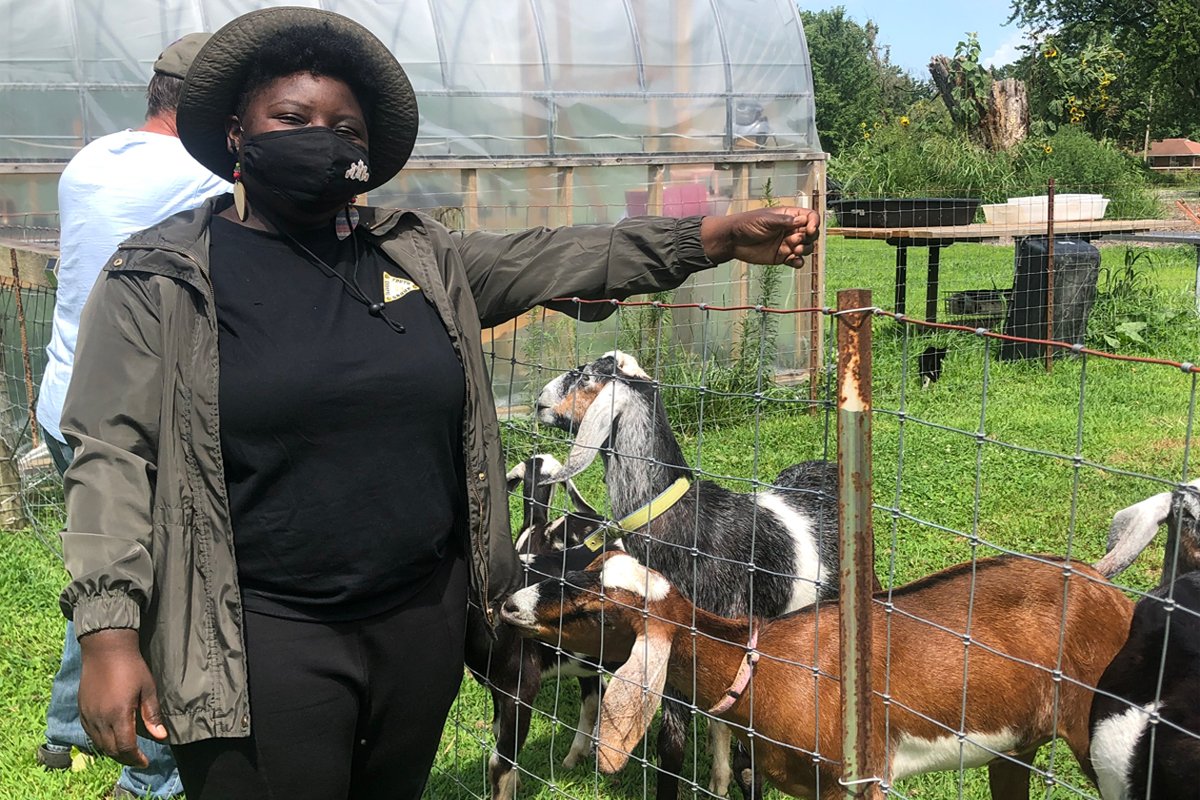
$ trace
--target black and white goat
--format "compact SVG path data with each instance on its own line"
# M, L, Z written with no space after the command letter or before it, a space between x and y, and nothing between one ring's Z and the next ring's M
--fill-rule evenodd
M838 566L836 465L821 461L806 462L786 469L775 486L753 494L736 493L708 480L693 483L672 503L663 496L693 475L669 423L657 387L632 356L615 350L550 382L539 396L537 413L541 422L576 433L573 446L562 471L542 473L545 481L563 481L581 472L600 454L604 460L607 491L614 517L620 520L649 507L651 520L623 536L624 547L642 563L660 572L701 609L726 616L752 615L772 618L836 595ZM681 702L667 702L658 739L657 800L677 800L689 714ZM731 735L727 727L716 722L709 727L713 759L709 791L726 794L732 775L729 758Z
M1168 531L1160 586L1136 604L1127 642L1101 677L1091 716L1091 754L1103 800L1189 800L1200 795L1200 480L1170 493L1162 493L1117 513L1110 529L1108 554L1095 566L1105 575L1115 575L1129 566L1165 523Z
M523 639L513 628L502 624L496 629L494 638L481 611L472 606L469 612L465 662L475 678L490 690L493 699L495 748L488 765L492 800L511 800L515 795L519 780L515 765L528 733L532 706L545 676L555 673L579 678L581 704L578 730L563 764L569 769L589 754L602 685L597 670L580 662L560 657L553 647ZM580 544L604 523L603 517L587 504L570 481L565 484L574 509L552 521L548 514L554 485L538 483L539 475L562 468L554 456L536 455L517 465L507 474L508 491L523 483L523 524L515 547L528 570L530 583L584 568L597 554Z

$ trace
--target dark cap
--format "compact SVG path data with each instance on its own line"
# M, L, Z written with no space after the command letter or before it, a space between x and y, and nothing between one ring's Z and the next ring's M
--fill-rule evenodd
M171 76L181 79L185 78L195 56L212 35L209 33L202 32L188 34L177 40L164 49L154 64L153 69L155 73Z

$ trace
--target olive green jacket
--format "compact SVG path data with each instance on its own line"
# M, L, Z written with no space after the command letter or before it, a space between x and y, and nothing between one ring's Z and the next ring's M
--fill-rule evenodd
M219 434L217 325L208 265L210 219L230 202L228 195L172 217L123 243L104 268L83 311L73 376L64 405L62 431L76 453L65 477L68 522L61 539L71 580L60 602L80 637L106 628L136 628L156 683L165 724L174 743L249 735L250 725L241 603ZM712 266L699 241L699 219L638 218L607 226L532 230L507 236L488 232L452 233L429 217L410 211L364 208L359 226L421 286L439 313L464 368L466 383L463 435L473 591L486 607L513 589L519 573L511 537L499 427L481 342L481 327L497 325L555 297L607 298L676 287L691 273ZM571 313L595 320L612 313L612 306L567 304Z

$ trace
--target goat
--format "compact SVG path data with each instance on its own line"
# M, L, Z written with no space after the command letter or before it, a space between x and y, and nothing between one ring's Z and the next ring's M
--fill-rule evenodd
M889 783L914 774L989 764L992 798L1028 798L1028 766L1037 748L1055 736L1063 739L1090 778L1088 714L1096 681L1122 644L1131 613L1131 601L1089 566L1048 556L1031 558L1003 556L952 567L887 593L877 593L871 609L877 631L872 655L874 747L885 756L883 780ZM696 608L664 577L625 554L609 553L581 572L525 588L506 599L501 618L530 636L610 660L627 658L608 684L600 712L598 762L602 773L620 769L645 731L666 686L729 724L744 743L754 742L757 769L788 795L828 800L845 796L839 781L842 757L838 604L824 603L772 620L721 617Z
M569 769L589 754L601 689L601 679L593 667L559 657L554 648L525 640L514 629L500 624L494 637L481 610L471 605L468 615L466 664L472 675L492 693L496 747L489 761L489 781L493 800L511 800L515 795L519 780L515 765L529 730L531 709L544 677L554 672L579 678L581 701L579 727L563 765ZM534 581L584 567L597 555L579 544L605 522L584 500L571 482L565 484L575 510L550 522L548 515L553 485L538 483L538 476L548 470L562 469L554 456L536 455L519 464L508 473L507 480L510 493L523 481L523 524L515 546Z
M947 348L934 346L926 349L918 355L918 374L922 381L922 389L927 388L933 383L939 381L942 370L942 364L948 352Z
M1170 493L1162 493L1117 513L1110 528L1109 553L1096 566L1103 573L1114 575L1127 568L1154 537L1159 527L1166 523L1168 532L1160 586L1136 603L1128 640L1101 677L1091 716L1092 758L1103 800L1180 800L1197 797L1200 779L1200 611L1200 480Z
M774 617L836 595L838 566L836 465L821 461L805 462L785 470L774 488L754 494L736 493L707 480L691 484L673 504L663 499L667 492L692 475L667 418L657 387L632 356L616 350L549 382L536 401L540 422L576 433L563 470L543 473L543 481L562 481L584 470L601 452L612 513L620 520L643 508L659 513L624 539L625 549L665 575L698 607L716 614ZM657 800L676 800L683 766L688 716L683 704L669 701L665 706L658 741ZM714 794L725 795L732 775L728 756L731 734L716 723L709 728L713 759L709 788Z

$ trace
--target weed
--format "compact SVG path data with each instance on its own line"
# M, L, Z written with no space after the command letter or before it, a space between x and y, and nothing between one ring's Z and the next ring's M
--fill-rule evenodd
M1162 216L1162 209L1150 190L1143 166L1118 150L1110 143L1097 141L1081 131L1067 127L1046 139L1030 140L1010 152L993 153L972 142L966 134L956 131L931 131L916 135L900 126L889 126L877 132L871 140L858 143L831 161L830 172L842 185L845 196L932 197L979 197L986 203L1003 203L1009 197L1045 194L1049 178L1055 178L1059 193L1101 193L1111 199L1107 215L1112 218L1152 218Z
M1154 266L1150 252L1126 248L1121 267L1102 266L1096 299L1089 322L1087 337L1089 345L1097 348L1125 352L1149 352L1154 342L1162 338L1166 327L1173 325L1190 311L1186 308L1170 301L1151 279Z

